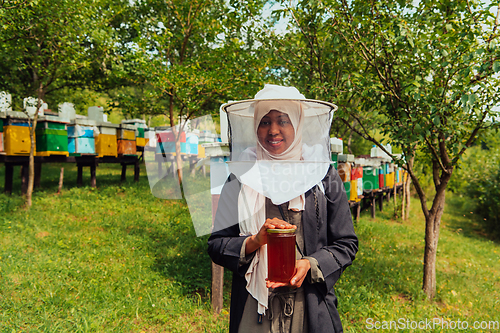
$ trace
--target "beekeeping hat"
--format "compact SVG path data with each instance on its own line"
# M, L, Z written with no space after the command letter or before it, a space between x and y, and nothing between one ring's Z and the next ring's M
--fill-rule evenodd
M329 133L333 113L338 107L328 102L308 99L294 87L289 87L268 84L255 95L254 99L230 102L222 105L221 109L227 113L231 151L231 158L229 164L229 170L243 183L270 198L276 205L286 202L310 189L324 177L331 163L330 154L330 140ZM298 160L263 161L258 160L256 152L257 139L254 116L257 103L264 102L269 108L282 111L278 105L293 102L298 105L303 115L301 119L301 137L302 159ZM275 104L279 107L271 107Z
M307 99L301 94L297 88L266 84L263 89L258 92L253 99L247 100L229 102L221 106L221 109L227 113L229 126L231 146L231 161L237 161L246 156L240 154L248 148L255 146L257 139L254 127L254 115L256 102L263 101L273 101L277 104L284 101L293 101L299 103L304 115L304 121L302 128L302 142L309 146L314 146L320 144L325 148L323 156L315 156L316 160L330 161L329 146L329 133L333 112L337 111L337 106L329 102Z

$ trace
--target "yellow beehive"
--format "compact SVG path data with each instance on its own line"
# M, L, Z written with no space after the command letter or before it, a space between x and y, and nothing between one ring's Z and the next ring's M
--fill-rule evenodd
M26 126L17 126L9 125L3 127L4 131L4 145L5 151L7 155L29 155L31 147L30 132L30 128Z
M198 147L198 157L201 158L205 158L206 156L205 152L205 148L201 145L203 144L199 144Z
M146 140L145 138L137 137L136 138L136 146L138 146L142 147L146 146L147 141Z
M355 180L351 180L350 183L351 187L350 188L350 195L349 200L352 201L360 201L357 194L357 186L358 182L356 178Z
M136 138L135 131L133 130L119 129L117 135L119 139L126 140L136 140Z
M394 188L395 174L394 172L393 172L386 175L385 174L386 180L386 187L392 188L393 186Z
M117 137L116 135L108 134L99 134L95 141L96 152L98 156L98 157L109 156L113 156L118 157Z

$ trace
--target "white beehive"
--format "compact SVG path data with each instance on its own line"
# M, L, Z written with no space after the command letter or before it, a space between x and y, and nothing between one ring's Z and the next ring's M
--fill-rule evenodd
M330 142L331 152L334 153L342 154L343 152L343 140L339 138L330 138Z

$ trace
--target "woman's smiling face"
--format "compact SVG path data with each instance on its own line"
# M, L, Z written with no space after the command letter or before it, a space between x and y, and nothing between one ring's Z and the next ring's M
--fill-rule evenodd
M260 143L269 153L276 155L280 154L287 150L289 146L293 143L295 136L294 128L287 114L276 110L272 110L264 116L261 120L257 130L257 136Z

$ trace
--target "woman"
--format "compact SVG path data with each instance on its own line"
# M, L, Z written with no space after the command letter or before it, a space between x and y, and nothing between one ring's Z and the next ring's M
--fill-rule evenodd
M307 100L294 88L267 85L254 99L233 108L226 106L229 115L239 112L247 106L253 113L254 147L244 149L238 159L254 165L241 172L234 168L222 191L214 224L214 230L208 242L208 251L213 261L233 271L230 323L230 332L343 332L337 308L337 300L333 288L344 269L353 262L358 246L357 238L354 232L349 206L341 179L325 158L328 154L328 147L324 145L324 135L328 135L329 122L327 128L318 121L318 129L313 128L312 133L321 132L317 144L306 144L303 137L306 121L305 108L313 115L324 114L314 109L319 104L329 112L333 107L329 103ZM288 283L284 283L267 280L267 229L296 229L297 258L295 274ZM281 190L291 180L295 183L286 191ZM304 176L306 170L315 170ZM267 186L270 182L277 186Z

